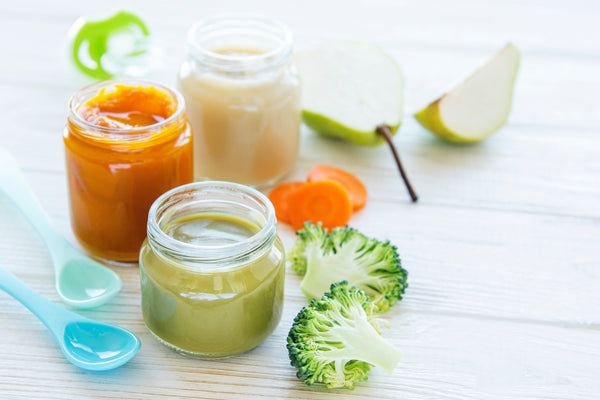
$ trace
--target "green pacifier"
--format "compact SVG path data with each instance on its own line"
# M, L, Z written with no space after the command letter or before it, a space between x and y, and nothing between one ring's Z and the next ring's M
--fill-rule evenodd
M82 72L96 79L108 79L118 75L141 76L154 66L151 43L149 30L145 23L137 16L129 12L121 11L106 19L95 21L88 21L82 18L75 22L71 30L72 44L71 53L74 63Z

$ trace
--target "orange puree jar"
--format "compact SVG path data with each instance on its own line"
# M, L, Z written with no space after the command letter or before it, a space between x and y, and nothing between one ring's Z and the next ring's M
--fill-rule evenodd
M186 117L184 100L178 92L153 82L131 79L99 82L81 89L70 99L68 120L64 133L66 164L70 195L72 229L77 239L84 248L94 256L110 260L132 262L138 259L139 251L146 234L148 211L155 199L172 188L191 182L193 178L193 160L192 133Z

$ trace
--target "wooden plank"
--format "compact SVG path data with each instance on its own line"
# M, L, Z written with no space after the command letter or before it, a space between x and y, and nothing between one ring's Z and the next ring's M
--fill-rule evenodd
M236 10L277 16L301 32L309 31L316 32L322 37L342 37L394 42L414 41L423 46L448 47L466 46L477 47L507 41L507 36L524 38L523 46L527 49L535 48L541 51L583 55L597 57L600 44L597 39L597 28L598 6L592 1L580 1L516 2L462 0L450 2L439 0L432 0L416 3L405 1L371 1L363 0L346 3L341 8L338 3L310 0L303 2L302 6L290 7L288 3L257 0L251 6L239 0L222 3L208 3L196 8L188 4L186 14L177 7L152 6L142 1L135 1L129 6L146 18L157 31L166 28L183 32L194 22L203 16L218 14L228 10ZM72 1L62 3L62 7L55 7L33 1L11 2L2 5L2 14L14 19L34 19L38 21L73 21L81 15L102 16L109 12L96 9L92 3ZM122 6L117 2L107 2L105 10L117 9ZM309 14L306 10L319 10ZM363 14L368 9L368 17Z
M75 398L113 398L146 399L160 396L182 398L319 398L368 398L392 399L403 398L426 399L493 399L508 395L534 399L565 398L576 400L593 398L599 389L598 360L600 353L596 331L576 328L552 327L528 323L469 318L403 310L392 322L392 328L382 333L393 344L403 349L404 356L391 377L374 368L368 381L357 385L354 391L340 390L328 391L321 387L309 387L298 381L288 361L285 340L293 304L288 303L285 318L275 333L262 345L246 354L222 360L198 360L178 355L154 340L140 321L120 317L107 319L131 329L141 338L143 345L139 354L131 362L117 370L104 373L84 372L66 362L40 323L16 307L0 313L0 322L5 338L0 346L3 356L0 360L0 385L3 395L13 399L26 397L43 388L43 397L48 399ZM11 302L2 295L0 304Z
M458 146L446 144L427 132L412 119L406 120L395 140L409 175L421 198L420 203L429 204L588 217L599 218L600 214L597 200L600 195L600 136L594 132L551 127L547 129L510 125L477 146ZM54 212L66 216L68 212L62 138L64 115L59 105L50 106L45 119L26 119L26 104L21 104L10 111L17 118L7 121L9 129L0 135L0 145L13 152L20 164L24 166L34 186L40 185L41 196L55 198L54 204L61 207ZM299 161L286 179L304 179L309 169L317 163L328 163L349 169L365 182L374 201L383 200L403 203L407 197L387 147L365 148L318 136L304 128ZM46 179L51 179L52 184L43 189ZM45 171L60 175L48 177ZM37 93L51 99L41 92L27 92L32 94Z
M600 263L597 246L600 241L600 222L588 219L455 207L440 207L432 205L415 205L394 200L376 199L353 217L351 224L368 235L389 240L398 247L405 267L410 273L410 286L404 306L410 310L478 316L487 315L502 319L523 320L559 324L600 326L600 310L588 304L600 304L600 276L596 271ZM0 208L0 220L7 239L0 243L0 255L6 254L13 267L25 273L46 273L45 294L53 289L52 275L42 243L20 215L15 214L14 207ZM303 303L305 299L299 290L298 279L290 269L287 280L297 283L289 286L286 298ZM66 200L41 193L45 205L51 210L66 209ZM286 248L291 249L294 239L293 231L288 225L280 225L279 232ZM51 214L61 231L72 240L67 215ZM120 269L120 273L128 274L133 271ZM14 253L15 245L21 250Z

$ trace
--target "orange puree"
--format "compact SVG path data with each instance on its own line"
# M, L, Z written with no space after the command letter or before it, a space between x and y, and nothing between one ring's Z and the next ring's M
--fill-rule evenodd
M162 92L153 87L135 87L116 85L109 90L103 88L98 95L85 103L78 111L79 115L88 122L97 126L119 129L126 129L143 127L162 122L175 112L175 104Z
M147 216L150 206L156 198L169 189L192 181L192 144L191 131L187 122L183 102L178 94L162 86L136 80L134 85L119 84L110 81L99 83L83 89L71 99L71 110L64 136L65 149L70 195L72 228L81 245L94 255L102 258L120 261L136 261L146 233Z

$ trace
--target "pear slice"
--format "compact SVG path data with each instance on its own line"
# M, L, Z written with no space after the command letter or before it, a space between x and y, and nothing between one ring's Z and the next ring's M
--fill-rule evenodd
M374 45L357 42L335 42L315 50L296 53L295 59L303 87L302 99L303 119L306 124L320 134L339 137L361 145L371 146L380 144L385 140L374 131L378 125L386 124L394 134L401 122L403 113L404 78L401 70L393 58Z
M392 136L398 129L402 121L404 82L402 71L394 59L378 47L368 43L352 42L336 42L311 51L298 52L294 57L302 83L302 113L304 124L320 134L344 139L363 146L375 146L386 142L391 146L393 154L412 199L416 202L417 198L406 176L392 142Z
M477 70L469 77L451 90L415 114L415 118L426 128L441 138L455 143L472 143L480 141L498 130L507 121L511 108L514 85L519 66L520 56L518 49L513 44L509 44L495 55L484 65Z

